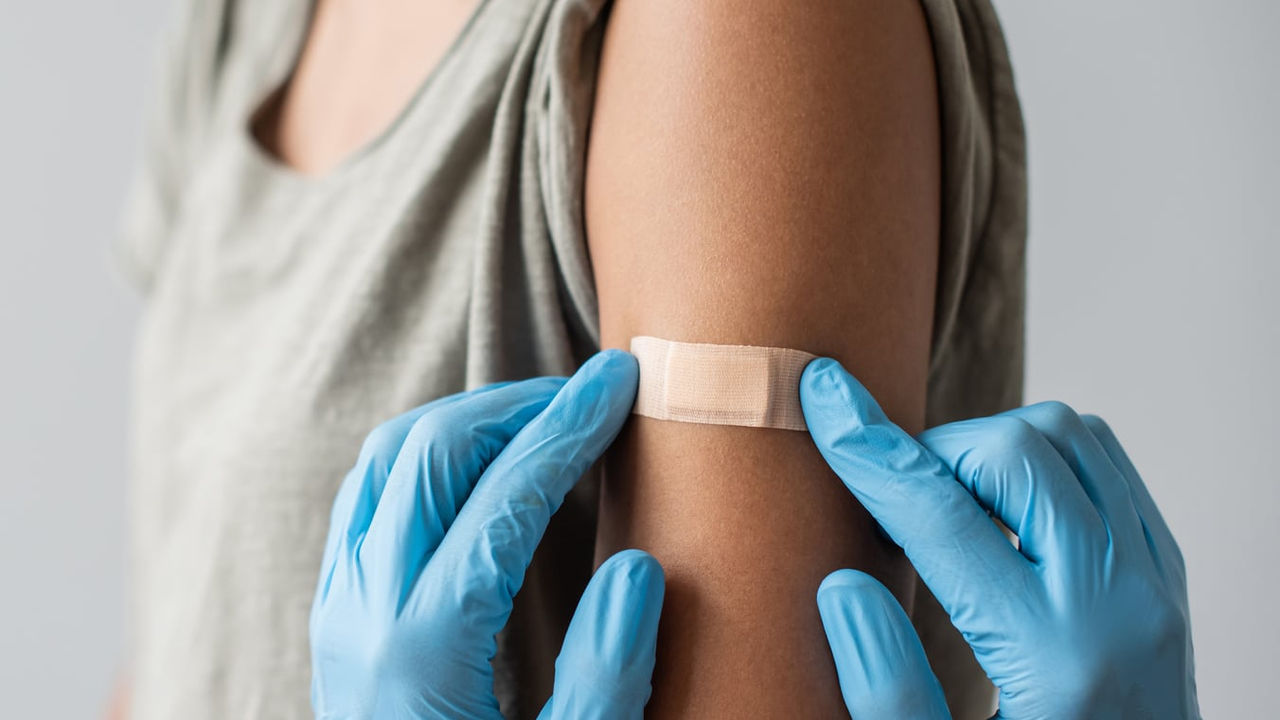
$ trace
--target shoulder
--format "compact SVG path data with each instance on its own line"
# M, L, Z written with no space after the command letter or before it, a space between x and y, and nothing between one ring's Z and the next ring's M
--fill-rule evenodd
M736 67L742 74L779 73L807 68L811 62L845 63L855 60L876 60L872 69L889 69L896 58L929 50L928 23L921 3L896 0L823 0L813 3L797 3L792 0L615 0L609 17L608 42L615 46L614 55L631 46L643 48L651 60L698 58L704 63L746 61ZM685 68L690 75L698 73L698 65Z
M936 126L936 85L928 27L919 3L890 0L833 1L800 4L788 0L616 0L609 19L600 60L593 125L620 125L657 142L694 143L684 151L723 146L766 154L769 146L777 155L803 163L833 158L829 145L868 140L868 134L909 143L918 125Z
M799 242L798 223L822 225L866 204L863 225L886 213L887 203L910 194L935 206L939 140L936 84L927 28L919 5L895 0L835 1L801 5L787 0L617 0L604 37L587 158L586 202L590 227L593 207L608 215L615 206L643 204L631 211L671 208L666 218L714 222L721 237L732 231L738 248L751 236L742 225L750 218L759 219L760 242ZM792 229L785 237L776 236L779 225ZM680 232L687 235L698 229L686 225Z

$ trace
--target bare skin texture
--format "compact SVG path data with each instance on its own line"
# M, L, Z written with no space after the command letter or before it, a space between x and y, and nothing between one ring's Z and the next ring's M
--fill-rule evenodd
M389 0L372 4L355 0L321 0L316 6L306 41L290 81L263 109L252 128L259 141L283 162L303 174L322 175L373 141L395 121L456 38L479 0Z
M922 428L940 222L940 156L936 84L927 27L918 4L887 0L833 0L802 4L786 0L617 0L607 28L587 160L586 223L599 297L603 347L626 348L635 334L684 341L782 346L838 358L867 385L895 422L912 431ZM807 432L665 422L634 416L607 457L597 557L631 546L652 552L667 570L667 590L649 718L838 717L846 715L814 599L822 577L842 566L876 573L903 601L910 598L915 576L903 558L874 533L873 525L821 459Z

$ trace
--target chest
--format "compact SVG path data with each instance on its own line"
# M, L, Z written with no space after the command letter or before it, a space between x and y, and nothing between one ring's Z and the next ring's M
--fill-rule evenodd
M303 45L289 79L254 113L253 132L261 146L286 164L305 174L322 175L364 146L374 142L397 121L454 44L482 0L448 0L426 3L409 0L365 3L348 0L319 0L314 8Z

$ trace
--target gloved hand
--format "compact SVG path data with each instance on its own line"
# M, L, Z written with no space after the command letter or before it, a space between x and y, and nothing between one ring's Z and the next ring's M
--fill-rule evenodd
M310 619L313 676L312 704L318 718L500 718L490 661L496 651L495 634L504 626L533 553L551 517L571 487L611 442L629 413L637 386L637 362L627 353L607 350L588 361L571 379L546 378L496 385L438 400L381 425L369 437L337 496ZM542 712L542 718L640 718L649 693L664 580L658 562L640 551L625 551L610 558L596 573L577 607L557 662L554 695Z
M1043 403L985 418L949 424L924 432L917 442L887 419L869 393L833 359L812 361L801 378L801 401L809 429L824 458L908 557L964 637L999 692L999 718L1149 718L1168 720L1200 718L1196 694L1183 557L1148 491L1114 435L1098 417L1079 416L1062 403ZM819 609L832 646L844 697L854 718L947 718L942 692L905 613L885 588L865 574L843 569L827 577L818 593ZM1020 538L1015 548L987 515L988 509Z

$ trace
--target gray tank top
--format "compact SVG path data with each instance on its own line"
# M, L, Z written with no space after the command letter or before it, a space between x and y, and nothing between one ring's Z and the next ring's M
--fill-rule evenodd
M309 718L307 620L332 499L366 432L388 417L440 396L499 380L570 372L598 346L596 298L585 244L582 195L585 142L607 0L485 0L395 123L331 173L317 179L296 174L259 149L248 130L250 115L287 77L301 48L311 10L310 0L249 3L186 0L167 38L143 161L124 216L118 258L148 299L136 348L132 488L134 581L133 694L135 718ZM1021 387L1025 178L1021 119L1004 44L989 0L923 0L934 40L943 122L943 227L928 407L931 424L1017 405ZM556 517L534 561L495 660L498 694L508 717L533 717L547 696L559 640L592 568L596 484L581 482ZM934 601L922 590L915 619L958 718L987 718L993 691Z

